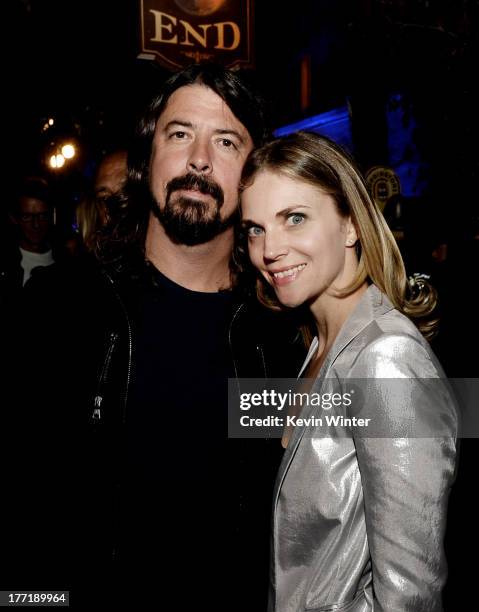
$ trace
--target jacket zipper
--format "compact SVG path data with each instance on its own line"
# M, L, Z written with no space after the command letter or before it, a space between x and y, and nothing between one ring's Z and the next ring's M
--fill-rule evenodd
M262 346L259 343L256 347L257 350L260 354L262 362L263 368L264 377L268 379L266 364L264 356L264 354Z
M232 337L231 337L233 325L243 307L244 307L244 303L242 303L236 309L231 320L228 332L228 340L232 357L233 365L235 373L235 378L238 391L238 394L241 395L241 390L239 382L238 369L232 344Z
M232 337L231 337L233 325L239 314L241 310L245 307L245 303L241 303L236 309L231 320L228 332L228 340L232 357L235 375L236 382L239 394L241 394L238 369L233 348ZM256 351L260 354L263 370L264 378L267 378L267 371L265 359L263 350L262 346L260 344L256 345Z
M128 359L127 378L124 397L123 408L123 423L126 424L126 416L128 395L131 378L132 364L132 350L133 345L131 324L127 314L126 309L122 301L121 302L125 316L127 321L128 335Z
M127 309L115 287L115 283L109 274L104 270L103 272L113 288L113 292L124 314L127 326L128 334L128 358L127 377L123 400L122 423L125 424L126 422L127 405L129 389L131 380L133 347L132 328Z
M128 360L127 377L123 400L122 423L124 426L126 422L127 405L130 382L131 382L133 347L132 327L126 306L117 291L113 280L109 274L104 270L103 272L106 277L112 286L112 290L124 314L127 326L128 334ZM113 562L118 558L118 545L113 543L111 551L111 558Z
M93 421L97 423L101 420L101 407L103 400L103 394L104 386L106 383L114 349L119 336L115 331L109 334L109 342L99 379L97 389L97 393L94 398L94 407L92 415Z

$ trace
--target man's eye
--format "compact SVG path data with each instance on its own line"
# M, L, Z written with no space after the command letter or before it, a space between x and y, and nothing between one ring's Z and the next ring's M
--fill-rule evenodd
M255 237L261 235L263 231L262 228L261 228L257 226L252 226L248 228L247 233L249 237Z
M220 140L221 145L226 148L236 148L234 142L229 139L224 138Z
M291 225L297 225L301 224L304 220L305 219L305 215L301 213L293 213L288 216L288 224Z
M182 131L175 131L171 136L172 138L179 139L184 139L186 136L186 132Z

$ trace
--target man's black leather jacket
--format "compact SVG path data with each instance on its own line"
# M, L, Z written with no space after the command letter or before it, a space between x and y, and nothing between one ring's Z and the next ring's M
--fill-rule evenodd
M128 427L128 395L135 364L135 326L138 292L143 283L153 283L154 275L144 262L114 265L99 271L96 265L88 261L77 268L53 266L44 273L39 291L33 284L25 294L26 304L18 312L19 325L10 324L13 335L9 375L15 400L9 413L15 421L14 452L23 462L17 463L11 479L20 492L12 508L12 524L19 523L18 530L12 529L12 551L23 550L19 560L21 576L28 576L24 560L31 557L31 572L40 582L43 571L46 584L87 585L97 574L99 582L118 557L118 543L121 532L118 501L124 472L125 433ZM227 443L234 494L231 500L232 549L238 544L254 578L256 561L258 570L266 574L271 494L281 454L280 440L248 440L230 439ZM282 318L258 306L254 301L237 292L237 300L227 335L236 377L295 377L305 352L295 329L286 325ZM267 585L265 574L257 583ZM18 545L19 532L24 545Z
M109 314L104 335L104 345L95 387L89 403L89 427L93 434L96 461L101 468L91 470L101 475L96 484L97 488L96 499L102 499L107 507L111 498L121 494L123 474L124 442L129 420L128 413L136 407L129 405L129 393L135 370L135 334L138 294L144 284L155 283L155 275L149 265L142 262L135 267L120 265L103 268L102 273L110 298ZM229 506L228 514L231 525L231 550L236 550L235 555L247 559L253 577L264 572L263 580L253 578L258 584L267 583L267 552L269 543L271 494L282 452L279 439L232 439L227 441L227 457L220 459L228 463L227 474L230 479ZM266 378L295 377L304 356L304 348L296 328L278 313L274 313L258 305L255 300L237 291L228 332L228 340L235 378ZM94 525L100 541L109 532L110 542L103 551L114 559L122 556L118 549L119 533L122 528L109 518ZM225 397L225 412L229 400Z
M137 311L136 297L144 284L156 283L151 265L143 263L135 266L120 264L103 268L102 275L109 294L109 316L104 338L103 356L98 369L97 384L91 407L90 418L93 425L126 423L129 390L134 370L135 346L135 322ZM237 290L228 331L228 342L236 378L264 378L295 377L303 358L304 349L298 331L292 322L284 315L267 310L259 305L254 298Z

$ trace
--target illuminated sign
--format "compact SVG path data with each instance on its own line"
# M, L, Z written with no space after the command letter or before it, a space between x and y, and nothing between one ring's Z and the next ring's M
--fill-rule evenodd
M374 166L367 171L365 178L371 194L381 211L383 211L387 201L393 196L397 195L401 192L399 179L392 168L381 166Z
M140 38L141 50L138 58L154 60L171 69L179 69L194 62L214 61L231 68L235 66L251 67L253 63L253 0L140 0Z

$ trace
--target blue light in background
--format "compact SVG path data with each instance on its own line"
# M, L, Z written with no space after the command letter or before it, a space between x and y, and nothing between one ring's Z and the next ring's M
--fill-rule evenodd
M416 121L409 103L403 94L395 93L390 96L386 108L386 114L388 130L388 166L394 170L399 178L402 195L409 197L417 197L422 195L427 188L428 166L421 158L415 142ZM342 146L352 154L353 150L353 143L351 119L348 106L344 105L326 112L278 128L273 132L276 137L283 136L301 130L312 131L328 137L335 142Z
M276 129L273 134L278 137L301 130L306 130L315 132L328 137L332 140L345 148L351 153L353 149L353 145L351 123L348 107L346 105L337 108Z
M390 96L386 110L388 130L388 142L389 164L395 171L400 181L402 195L409 197L417 197L422 195L427 188L428 166L421 158L415 142L415 133L417 129L417 124L410 104L403 94L397 93Z

